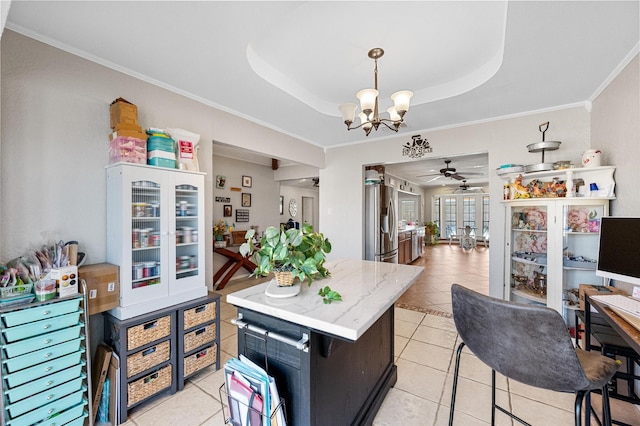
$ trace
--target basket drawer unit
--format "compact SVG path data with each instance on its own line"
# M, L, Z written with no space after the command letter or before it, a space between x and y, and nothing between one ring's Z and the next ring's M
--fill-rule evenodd
M172 323L170 315L164 316L136 326L131 327L127 329L127 350L130 351L155 341L171 335L172 329L171 325Z
M53 303L1 314L2 319L5 327L14 327L18 325L27 324L32 322L57 316L78 311L80 304L80 298L62 301L58 303Z
M84 386L82 389L50 403L33 410L21 416L12 419L6 422L6 426L30 426L38 422L49 418L76 405L81 403L87 389Z
M187 377L207 367L216 363L217 359L217 345L215 344L212 346L208 347L193 354L184 358L184 377Z
M132 377L146 370L148 370L170 360L171 350L171 346L169 341L165 341L131 355L128 356L126 365L128 378Z
M53 388L27 398L13 404L8 405L7 409L11 417L15 418L27 412L44 405L54 400L56 400L69 394L82 389L82 384L85 377L84 374L70 381Z
M85 377L84 373L82 373L85 363L81 363L66 369L42 378L32 381L20 386L18 386L6 391L6 397L9 404L14 403L20 400L35 394L38 392L49 389L69 381L80 376Z
M3 329L3 334L6 342L10 343L15 341L66 328L76 325L79 321L81 310L77 310L77 311L25 324Z
M129 407L172 386L172 367L170 364L148 375L129 383L127 391L128 401L127 406Z
M200 305L184 311L184 329L186 330L199 325L212 321L216 319L216 301Z
M10 358L26 354L36 349L45 348L80 337L80 333L83 327L82 323L77 324L77 325L58 331L25 339L9 344L2 345L6 357Z
M208 343L214 342L216 340L217 332L217 324L213 323L198 328L195 330L185 334L184 337L184 352L186 353L191 351L195 349Z

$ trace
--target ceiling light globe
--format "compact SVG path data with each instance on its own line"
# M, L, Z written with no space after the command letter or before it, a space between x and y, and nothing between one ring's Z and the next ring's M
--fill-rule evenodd
M364 89L359 91L356 95L360 102L360 106L362 111L373 111L375 107L375 103L378 95L378 91L374 89Z
M344 103L339 106L339 108L344 122L349 124L354 122L355 117L355 112L358 106L354 103Z
M358 117L363 128L364 129L366 130L371 128L372 126L372 124L365 113L362 112L358 114Z
M402 121L402 118L398 113L395 108L396 107L391 107L387 109L387 111L389 114L391 120L395 122L400 121Z
M395 109L399 115L403 116L409 109L410 104L410 100L413 95L413 92L407 90L403 91L394 92L391 96L392 101L393 99Z

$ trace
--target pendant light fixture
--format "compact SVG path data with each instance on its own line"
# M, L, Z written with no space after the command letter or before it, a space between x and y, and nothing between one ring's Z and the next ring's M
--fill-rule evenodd
M339 106L343 120L347 126L348 130L363 128L367 137L373 129L378 130L379 124L383 124L388 128L397 132L401 123L403 122L404 116L409 109L410 102L413 92L407 90L395 92L390 96L395 105L387 109L390 118L381 118L379 113L378 102L378 72L377 65L378 59L384 55L384 50L381 48L373 48L368 53L369 58L373 59L375 64L374 69L374 89L364 89L356 93L356 96L360 102L360 106L361 112L357 115L360 120L360 124L352 127L355 117L356 111L358 106L354 103L344 103Z

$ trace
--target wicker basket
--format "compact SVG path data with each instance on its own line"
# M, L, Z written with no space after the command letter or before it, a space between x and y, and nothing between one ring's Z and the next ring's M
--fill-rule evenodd
M184 335L184 352L189 352L194 349L207 343L214 341L216 338L216 324L210 324L200 328Z
M232 231L231 234L232 238L232 242L233 246L240 245L246 242L245 236L247 231L243 230L244 231Z
M285 271L283 272L274 272L276 281L278 286L292 286L294 283L294 279L293 275L291 271Z
M207 322L212 321L216 318L216 302L211 302L206 304L195 307L184 311L184 330L188 329Z
M172 382L172 365L168 365L157 371L128 384L128 398L127 407L130 407L138 402L163 390L171 386Z
M217 359L217 345L215 344L212 346L204 349L190 356L184 358L184 376L187 377L198 371L199 371L206 367L215 363Z
M171 334L171 316L165 316L149 322L132 327L127 330L127 350L132 350L151 342L155 341Z
M131 355L127 357L127 379L141 372L149 369L162 363L162 362L170 360L170 344L169 340L144 350Z

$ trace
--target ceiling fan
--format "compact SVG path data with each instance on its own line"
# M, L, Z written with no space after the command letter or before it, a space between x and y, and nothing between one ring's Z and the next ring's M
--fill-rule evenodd
M427 182L431 182L442 177L448 178L452 178L458 180L465 180L466 178L458 173L456 168L450 167L451 160L445 158L445 168L440 169L439 173L435 173L424 175L420 175L416 177L423 177L436 176ZM484 173L472 172L461 172L465 175L481 175Z
M467 180L465 179L462 180L462 185L458 186L454 191L455 192L460 191L464 191L478 189L482 189L482 187L480 186L471 186L467 184Z

